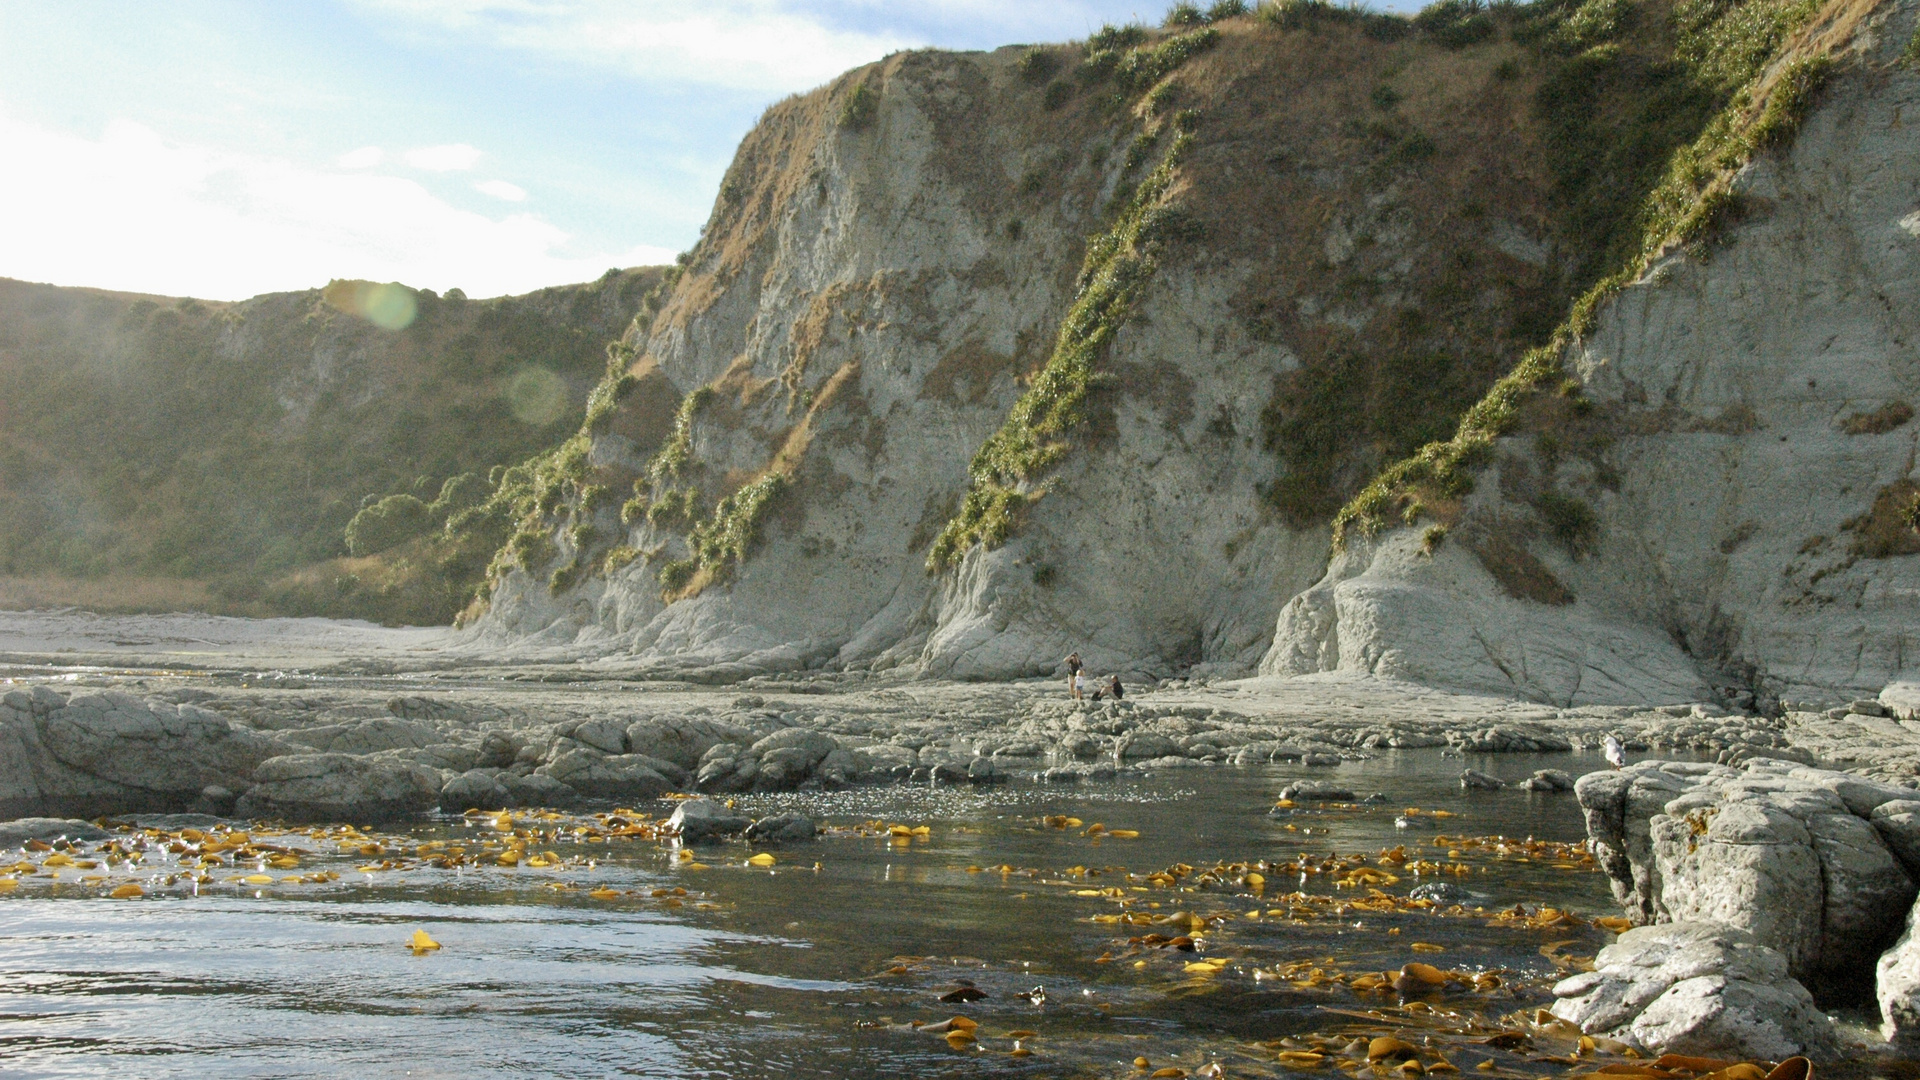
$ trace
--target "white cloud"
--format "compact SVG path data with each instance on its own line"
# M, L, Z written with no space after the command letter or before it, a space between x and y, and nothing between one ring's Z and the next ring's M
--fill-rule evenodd
M332 276L390 280L441 290L456 286L477 297L592 279L609 267L669 262L674 252L645 246L618 253L572 251L566 232L534 215L516 212L498 220L452 206L410 178L311 169L282 160L168 143L150 128L117 120L96 140L48 130L0 116L0 235L7 236L4 273L28 280L219 299L318 286Z
M482 193L504 201L515 202L526 201L528 194L525 189L504 180L490 180L474 183L474 188Z
M384 151L376 146L367 146L349 152L340 156L335 164L344 169L363 169L372 168L382 164L385 159Z
M466 171L472 169L483 154L475 147L465 144L449 144L414 149L404 154L403 158L406 164L419 170L439 172Z
M698 6L672 0L359 0L363 4L433 31L471 34L498 46L535 52L568 62L612 68L653 81L769 92L790 92L811 87L894 51L925 43L895 33L870 33L834 28L813 14L786 10L773 0L711 0Z

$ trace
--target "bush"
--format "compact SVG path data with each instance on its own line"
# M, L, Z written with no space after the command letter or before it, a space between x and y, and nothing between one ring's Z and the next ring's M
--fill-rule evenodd
M1040 85L1048 82L1060 66L1060 59L1057 53L1045 47L1036 47L1027 50L1016 64L1016 70L1023 81L1031 85Z
M1438 0L1413 17L1413 26L1447 48L1461 48L1486 41L1496 33L1497 25L1480 0Z
M1143 43L1147 37L1146 29L1135 22L1122 26L1106 25L1089 37L1087 44L1088 52L1107 51L1118 51L1134 47Z
M666 591L675 592L685 587L692 579L697 569L696 563L688 559L671 560L663 565L658 573L658 579Z
M412 494L389 495L353 516L346 529L345 536L349 553L357 557L375 554L425 534L433 526L434 518L427 505Z
M1183 0L1169 9L1163 20L1163 26L1170 28L1180 28L1185 29L1205 25L1206 17L1196 4Z
M869 127L877 116L879 95L870 82L862 81L854 86L843 102L839 118L840 127L859 132Z
M1246 15L1249 9L1244 0L1217 0L1208 9L1206 18L1209 23L1217 22Z
M1043 108L1049 111L1056 110L1068 102L1073 96L1073 86L1065 80L1057 79L1048 84L1042 98Z
M1572 556L1578 557L1588 550L1598 530L1598 519L1596 513L1584 500L1549 489L1540 495L1535 506L1550 534L1564 546Z

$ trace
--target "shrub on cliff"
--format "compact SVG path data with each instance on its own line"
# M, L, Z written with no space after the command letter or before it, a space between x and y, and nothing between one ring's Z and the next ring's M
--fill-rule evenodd
M349 553L355 556L365 556L379 553L424 533L431 524L432 515L427 505L413 495L398 494L388 496L359 511L347 526L345 537Z

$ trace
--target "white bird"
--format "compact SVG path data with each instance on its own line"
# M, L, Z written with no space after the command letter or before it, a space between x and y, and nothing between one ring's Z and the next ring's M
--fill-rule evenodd
M1626 761L1625 748L1621 742L1616 736L1609 734L1604 740L1603 753L1606 760L1616 769L1624 767Z

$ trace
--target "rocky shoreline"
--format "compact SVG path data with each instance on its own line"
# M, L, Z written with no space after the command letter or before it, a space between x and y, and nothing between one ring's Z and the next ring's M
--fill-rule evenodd
M1569 753L1566 769L1544 769L1517 785L1546 796L1577 788L1592 848L1634 928L1599 955L1594 970L1561 983L1554 1015L1591 1036L1655 1051L1748 1059L1833 1055L1837 1037L1823 1007L1878 1004L1893 1053L1920 1053L1920 943L1910 931L1920 851L1920 691L1898 683L1875 698L1815 708L1791 702L1775 717L1710 704L1561 708L1383 680L1325 676L1161 683L1118 702L1070 702L1054 680L966 684L843 673L756 677L728 685L643 681L583 664L499 665L327 657L321 648L306 670L183 670L174 657L117 655L115 664L61 667L34 655L0 673L0 822L4 844L91 828L82 820L109 815L191 812L257 820L364 823L475 809L629 803L675 792L717 796L683 803L676 825L690 841L754 829L776 842L811 834L809 820L750 822L720 807L726 794L911 782L987 784L1014 778L1056 784L1098 783L1141 773L1292 762L1329 771L1294 785L1295 799L1351 799L1334 766L1400 749L1459 757L1462 787L1500 788L1504 782L1467 764L1467 754ZM1633 753L1682 757L1609 770L1596 752L1610 735ZM245 663L244 642L221 658Z
M1879 702L1860 702L1837 718L1808 712L1772 719L1704 705L1564 710L1375 681L1262 679L1211 686L1166 686L1121 702L1070 702L1052 682L981 684L830 678L719 687L610 681L579 685L490 681L463 672L455 689L419 679L93 674L56 680L18 672L0 694L0 818L196 811L291 820L378 820L431 811L629 800L692 790L718 794L905 781L990 782L1017 776L1062 783L1108 780L1126 771L1293 762L1323 766L1396 749L1438 748L1459 754L1592 750L1609 734L1641 753L1680 753L1730 763L1759 758L1831 763L1840 747L1860 773L1894 781L1920 775L1920 741Z

